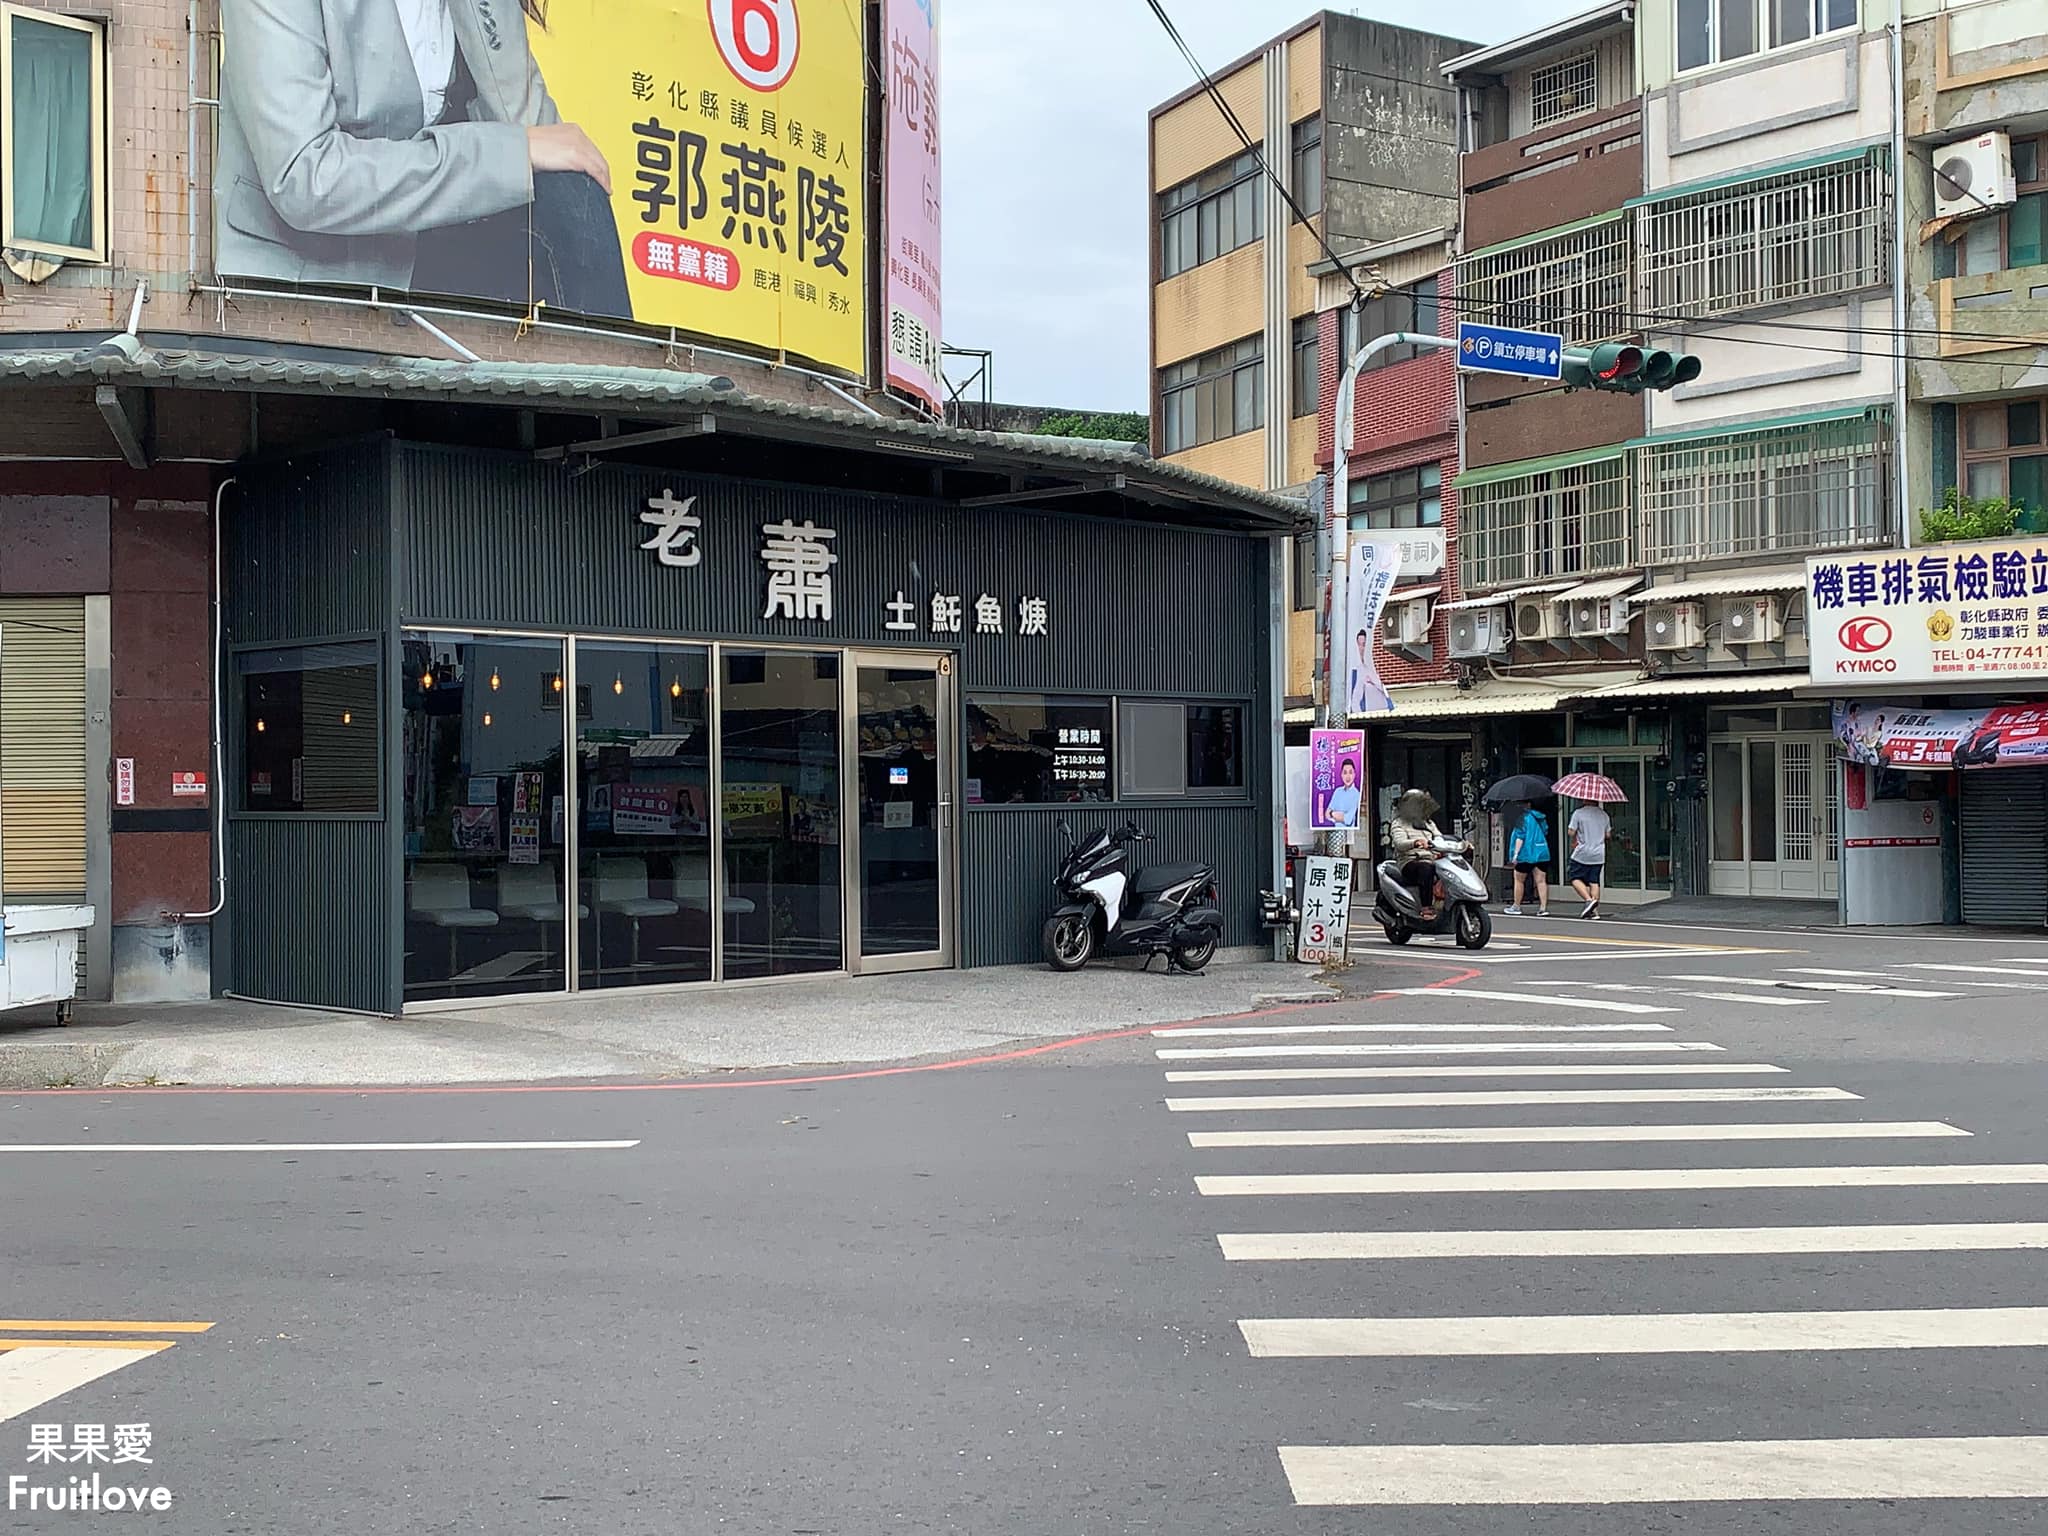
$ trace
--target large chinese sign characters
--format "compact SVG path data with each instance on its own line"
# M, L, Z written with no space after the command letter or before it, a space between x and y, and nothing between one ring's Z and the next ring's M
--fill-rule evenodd
M1815 681L1931 682L1976 677L2048 677L2048 542L2025 541L2000 544L1967 544L1915 552L1821 557L1808 561L1808 623L1811 675Z
M582 124L610 161L634 320L738 340L859 374L866 371L867 248L861 192L866 164L865 6L824 0L557 0L550 0L547 27L532 26L533 46L564 119Z

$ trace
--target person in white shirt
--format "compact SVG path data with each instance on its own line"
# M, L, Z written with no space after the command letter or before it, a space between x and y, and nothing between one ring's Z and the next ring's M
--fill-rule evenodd
M1608 815L1600 805L1588 803L1579 807L1570 818L1569 828L1572 844L1567 873L1573 888L1585 902L1580 917L1593 920L1600 920L1601 885L1611 824Z
M1356 828L1362 795L1355 764L1347 758L1339 765L1340 784L1330 792L1325 804L1327 821L1334 826Z
M1392 709L1390 696L1378 680L1370 656L1371 637L1368 631L1360 630L1355 637L1356 655L1350 674L1349 701L1350 713L1354 715L1386 712Z

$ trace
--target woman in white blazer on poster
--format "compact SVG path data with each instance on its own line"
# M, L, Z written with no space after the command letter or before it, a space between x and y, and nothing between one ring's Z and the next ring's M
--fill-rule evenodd
M630 317L607 161L581 127L561 120L528 44L527 25L545 26L544 0L224 0L220 143L215 176L216 269L221 273L296 284L368 286L459 295L522 305L538 300L578 312Z

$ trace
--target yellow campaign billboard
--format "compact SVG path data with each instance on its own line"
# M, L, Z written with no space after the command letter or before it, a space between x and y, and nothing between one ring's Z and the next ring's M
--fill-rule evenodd
M301 286L368 286L671 327L864 375L867 343L866 7L855 0L451 0L433 5L372 0L222 0L224 44L215 194L217 271Z

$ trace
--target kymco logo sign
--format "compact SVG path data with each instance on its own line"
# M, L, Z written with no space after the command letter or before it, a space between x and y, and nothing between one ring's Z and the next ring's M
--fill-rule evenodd
M1893 637L1892 627L1885 619L1873 617L1857 617L1844 622L1838 630L1838 639L1844 650L1861 655L1870 655L1883 651Z

